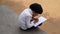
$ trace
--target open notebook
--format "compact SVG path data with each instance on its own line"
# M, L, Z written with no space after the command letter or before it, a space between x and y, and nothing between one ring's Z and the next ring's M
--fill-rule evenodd
M47 20L45 17L42 16L38 18L40 20L38 22L34 24L34 27L36 27L40 24Z

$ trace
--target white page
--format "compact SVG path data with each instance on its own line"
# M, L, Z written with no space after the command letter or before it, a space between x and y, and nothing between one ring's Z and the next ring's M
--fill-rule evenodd
M36 27L40 24L47 20L45 17L42 16L38 18L40 20L38 22L34 24L34 27Z

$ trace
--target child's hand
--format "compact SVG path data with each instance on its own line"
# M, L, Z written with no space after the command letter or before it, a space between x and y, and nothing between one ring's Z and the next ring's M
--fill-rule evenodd
M34 23L38 22L38 18L34 18Z

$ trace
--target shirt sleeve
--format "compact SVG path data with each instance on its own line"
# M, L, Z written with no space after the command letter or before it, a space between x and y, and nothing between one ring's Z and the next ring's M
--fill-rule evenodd
M30 28L34 26L34 21L31 21L32 18L29 16L26 17L26 22L27 28Z

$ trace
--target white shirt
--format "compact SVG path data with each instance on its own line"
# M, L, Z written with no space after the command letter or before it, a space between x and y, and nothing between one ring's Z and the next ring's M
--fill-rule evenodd
M34 23L33 22L35 21L30 22L32 18L32 14L33 14L31 9L28 8L24 10L19 16L19 24L22 29L25 30L32 27L33 25L34 27Z

